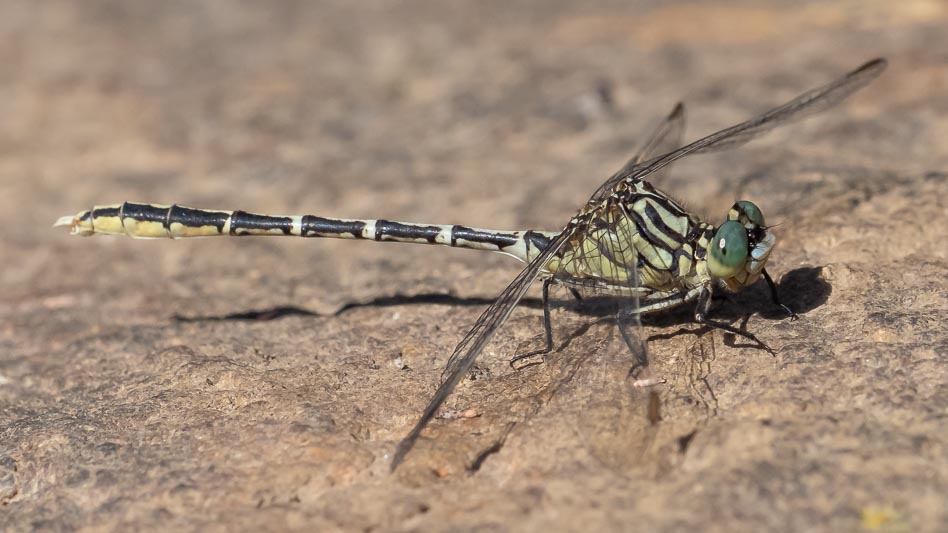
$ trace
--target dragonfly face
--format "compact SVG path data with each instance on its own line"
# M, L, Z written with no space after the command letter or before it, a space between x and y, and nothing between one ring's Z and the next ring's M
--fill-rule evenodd
M759 208L751 202L742 200L735 203L728 213L728 219L718 228L712 241L708 257L708 268L713 278L722 280L729 289L736 292L756 282L763 270L770 253L776 242L774 234L768 231L763 215Z

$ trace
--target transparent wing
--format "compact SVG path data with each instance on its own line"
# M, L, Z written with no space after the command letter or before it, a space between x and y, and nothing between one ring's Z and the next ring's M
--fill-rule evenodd
M603 340L593 349L586 347L568 381L558 392L564 399L558 401L557 417L574 428L584 450L594 460L610 469L624 469L634 463L643 451L641 446L650 426L646 413L648 402L643 399L649 392L635 387L632 371L642 371L648 363L648 352L639 320L640 297L639 254L634 237L639 230L635 220L628 214L621 198L608 197L588 212L561 253L563 262L555 276L568 276L579 271L603 285L591 284L584 289L584 302L600 302L604 304L597 314L613 323L612 335L602 335Z
M607 310L613 315L614 327L613 333L592 357L593 363L577 370L569 403L571 412L565 415L572 419L583 446L593 459L611 469L625 469L641 452L642 436L648 425L644 410L648 403L641 399L642 393L634 388L631 371L644 369L648 362L648 354L639 316L640 294L639 252L632 239L638 228L619 198L607 197L591 215L580 243L573 248L577 253L575 260L585 265L588 270L598 273L609 282L612 305Z
M505 288L499 296L480 316L473 327L456 347L443 372L441 384L427 405L421 417L409 433L398 445L391 466L391 470L395 469L414 445L424 428L460 381L470 370L481 351L494 334L507 320L515 307L544 267L574 232L571 224L538 256Z
M784 104L744 122L717 132L671 152L631 167L614 178L617 182L624 179L639 180L690 154L705 153L737 147L775 128L828 109L868 84L882 73L888 64L882 57L868 62L838 79L821 87L806 92Z
M631 159L617 172L599 187L589 201L600 201L610 194L615 185L634 167L649 159L668 153L682 145L685 126L685 109L683 103L679 102L657 127L647 141ZM653 180L659 180L660 176L653 176Z
M683 102L678 102L669 114L656 129L648 140L634 157L626 163L620 171L624 170L651 158L669 152L682 145L685 125L685 108Z

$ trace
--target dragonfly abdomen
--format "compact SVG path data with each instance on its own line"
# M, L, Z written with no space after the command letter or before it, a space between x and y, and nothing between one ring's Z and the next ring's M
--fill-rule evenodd
M423 224L375 219L343 219L306 215L275 216L239 211L199 209L182 206L126 202L120 204L97 206L71 217L62 217L57 221L56 226L70 226L73 234L88 236L96 234L118 234L140 239L268 235L319 238L337 238L429 244L501 252L527 262L540 253L558 233L542 231L509 231L491 230L458 225Z

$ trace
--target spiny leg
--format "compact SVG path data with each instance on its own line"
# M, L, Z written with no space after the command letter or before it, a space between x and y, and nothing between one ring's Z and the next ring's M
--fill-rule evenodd
M509 365L515 369L521 369L541 363L543 361L542 357L553 351L553 340L551 322L551 314L549 300L549 293L552 283L552 279L547 279L543 281L542 292L543 320L545 339L545 345L543 348L522 354L517 355L509 360ZM515 365L521 361L536 356L541 356L540 361L525 364L521 366Z
M616 314L617 326L627 346L632 353L635 360L628 372L627 377L635 378L631 386L638 388L649 388L666 383L666 379L662 377L640 377L649 364L647 353L647 340L634 333L632 329L640 329L641 325L639 315L629 308L622 308Z
M789 315L791 321L797 320L800 317L786 305L780 302L776 286L771 277L764 268L762 271L764 278L769 286L771 293L772 301Z
M712 291L707 288L699 297L699 302L695 314L695 320L700 324L705 325L731 333L749 340L755 343L764 349L772 355L776 355L775 351L757 337L751 333L721 322L712 320L707 317L708 310L711 302Z
M629 376L636 375L648 366L648 360L645 340L640 338L633 330L640 327L638 314L633 310L626 308L621 308L616 315L616 320L618 328L627 346L634 357L635 361L629 372Z

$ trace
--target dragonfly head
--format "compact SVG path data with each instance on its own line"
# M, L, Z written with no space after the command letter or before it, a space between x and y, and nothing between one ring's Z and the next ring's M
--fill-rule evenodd
M755 283L760 275L775 243L775 235L769 232L760 209L751 202L742 200L735 203L729 211L727 220L717 230L712 241L708 255L708 267L713 278L720 279L734 292Z

